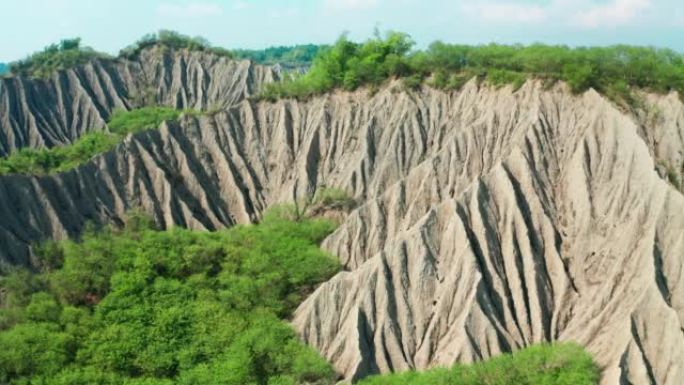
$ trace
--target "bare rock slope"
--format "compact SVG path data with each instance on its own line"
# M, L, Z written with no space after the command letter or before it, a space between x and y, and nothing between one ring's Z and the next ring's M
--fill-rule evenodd
M8 176L0 178L0 258L5 263L27 263L33 241L79 234L86 222L118 222L129 208L142 207L164 226L179 225L197 229L212 229L257 220L267 206L302 196L323 185L344 188L360 202L323 245L345 265L345 270L317 289L298 309L292 323L303 339L323 353L348 380L374 373L474 361L543 341L578 341L594 354L603 371L602 384L684 384L684 197L657 165L681 163L684 149L684 106L676 95L646 97L647 112L624 112L593 91L575 97L562 86L547 91L538 82L529 82L517 91L481 87L471 81L457 94L437 91L404 92L394 84L371 96L365 92L329 94L306 102L241 103L222 112L200 117L184 117L181 122L131 136L114 150L69 173L43 177Z
M235 61L202 52L172 51L161 47L143 50L136 59L96 60L85 65L58 72L47 80L16 77L0 78L0 157L23 147L49 147L71 143L86 132L106 129L106 121L114 109L130 109L149 104L160 104L177 108L205 110L224 108L232 105L255 93L263 83L272 81L278 76L272 68L253 64L249 61Z

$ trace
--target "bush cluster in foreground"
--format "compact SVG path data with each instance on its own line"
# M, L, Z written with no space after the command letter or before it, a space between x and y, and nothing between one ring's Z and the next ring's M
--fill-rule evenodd
M1 278L1 286L5 294L5 306L0 311L0 384L193 384L332 384L336 376L330 365L311 348L301 343L289 325L283 321L314 286L330 278L339 268L336 259L319 249L317 244L335 228L329 221L312 219L291 222L284 214L290 209L269 212L260 225L239 226L216 232L197 232L181 229L157 231L145 217L132 216L122 230L110 228L87 232L80 241L49 243L40 248L35 268L41 272L15 271Z
M563 344L549 344L532 346L512 354L506 354L481 362L469 365L457 365L451 368L440 368L419 372L411 371L402 373L370 377L360 382L359 385L594 385L598 384L600 377L599 370L589 354L578 345L570 343Z
M86 162L94 156L112 150L128 134L147 129L156 128L164 121L177 119L183 111L162 107L148 107L130 111L115 111L108 124L110 132L92 132L84 135L71 144L45 149L23 148L5 158L0 158L0 175L11 174L42 175L66 171L74 168Z

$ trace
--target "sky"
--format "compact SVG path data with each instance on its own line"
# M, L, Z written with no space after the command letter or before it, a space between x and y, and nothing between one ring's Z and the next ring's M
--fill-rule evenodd
M342 32L348 32L351 39L360 40L369 38L376 27L381 31L394 30L410 33L420 49L435 40L465 44L500 43L531 43L535 42L572 45L607 45L620 43L666 47L684 52L684 0L289 0L1 0L2 4L0 62L7 62L21 58L63 38L81 37L84 44L105 52L114 53L147 33L168 28L192 36L203 36L215 45L230 48L263 48L275 45L292 45L302 43L332 43Z

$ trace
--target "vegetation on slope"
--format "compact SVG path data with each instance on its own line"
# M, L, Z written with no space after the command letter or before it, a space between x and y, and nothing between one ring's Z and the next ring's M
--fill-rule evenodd
M119 56L125 58L134 59L145 49L154 46L159 46L173 50L178 50L201 51L211 53L223 57L233 58L233 54L227 49L212 46L209 41L201 37L192 37L184 35L174 31L166 30L161 30L157 33L148 34L144 36L134 44L125 48L120 51Z
M600 377L599 370L589 354L576 344L555 344L551 345L538 345L527 348L512 354L506 354L481 362L470 365L457 365L449 369L441 368L420 372L413 371L396 374L370 377L360 382L358 385L513 385L597 385Z
M232 51L235 57L239 59L248 59L260 64L269 65L279 64L288 69L306 68L311 65L314 59L321 50L327 48L327 46L316 45L312 44L306 44L302 45L270 47L262 50L238 49Z
M581 92L593 88L616 100L631 101L631 88L638 88L660 93L676 91L684 95L684 55L671 50L648 47L635 47L622 45L609 47L575 48L537 44L529 46L492 44L479 46L458 45L435 42L425 51L412 51L414 43L408 35L391 31L383 38L379 34L363 43L350 42L344 35L330 48L322 50L315 59L309 72L297 78L268 86L262 94L264 98L272 100L281 97L304 98L338 88L353 90L361 86L377 86L391 78L403 78L406 86L417 87L425 80L429 80L432 86L442 89L458 89L469 79L476 77L496 85L513 84L518 87L528 78L543 79L550 85L558 81L566 81L574 92Z
M48 78L57 71L71 68L78 65L84 64L94 59L101 58L109 58L106 54L100 53L95 51L91 48L81 46L81 38L74 38L72 39L64 39L60 43L51 45L47 47L42 51L33 54L24 59L9 64L9 71L13 75L36 78Z
M68 145L44 149L23 148L5 158L0 158L0 175L13 174L42 175L70 170L86 162L95 155L109 151L122 141L127 134L150 128L156 128L165 120L175 120L181 115L182 111L164 107L147 107L130 111L116 111L108 124L110 132L93 132L84 135L73 143Z
M15 384L219 384L330 384L336 379L332 368L313 350L300 342L289 325L282 321L314 286L332 276L339 268L335 259L319 249L318 245L335 227L328 221L312 219L289 221L289 209L282 208L268 213L260 225L240 226L216 232L197 232L181 229L155 231L150 221L139 215L133 215L122 230L110 228L84 234L80 242L70 241L47 244L38 251L37 266L41 273L18 271L1 278L5 306L0 311L0 383Z

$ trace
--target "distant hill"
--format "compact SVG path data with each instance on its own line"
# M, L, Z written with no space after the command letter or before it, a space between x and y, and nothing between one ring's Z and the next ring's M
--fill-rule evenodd
M286 68L292 68L309 67L320 50L326 47L325 45L305 44L304 45L288 46L270 47L265 49L259 50L237 49L231 50L234 56L239 59L250 59L257 63L267 65L272 65L279 64Z
M0 75L7 73L9 70L8 65L4 63L0 63Z

